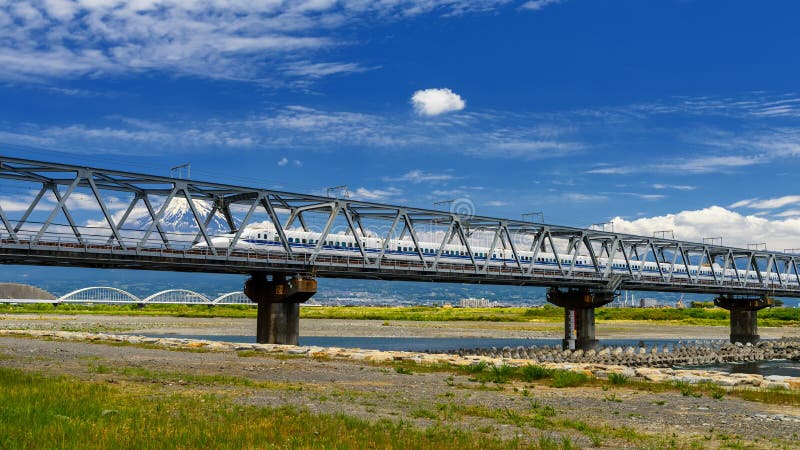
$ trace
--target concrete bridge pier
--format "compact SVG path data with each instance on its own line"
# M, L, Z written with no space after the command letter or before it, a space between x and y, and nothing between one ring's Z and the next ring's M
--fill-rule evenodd
M595 308L602 306L614 300L614 293L606 291L593 291L583 288L571 288L564 290L557 288L550 288L547 297L548 302L565 309L565 336L562 342L563 349L582 350L588 350L595 349L599 342L595 337Z
M766 296L744 297L739 297L732 295L723 295L714 300L715 305L729 311L730 313L730 342L735 343L739 342L743 344L749 343L754 344L758 342L760 338L758 333L757 318L757 311L766 307L773 306L774 302L772 298Z
M258 304L257 323L257 342L277 344L298 345L299 331L299 305L313 296L317 290L317 283L315 279L307 277L295 276L287 281L283 274L271 274L271 280L267 280L267 274L263 272L251 273L251 278L246 281L244 287L244 292L250 300Z

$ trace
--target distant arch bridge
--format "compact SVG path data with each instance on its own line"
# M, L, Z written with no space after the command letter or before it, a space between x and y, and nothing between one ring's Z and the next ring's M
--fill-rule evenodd
M56 299L0 299L0 303L37 303L60 304L136 304L140 305L159 304L206 305L210 306L225 305L255 305L241 291L225 293L213 299L195 291L184 289L171 289L160 291L142 298L122 289L105 286L93 286L72 291Z

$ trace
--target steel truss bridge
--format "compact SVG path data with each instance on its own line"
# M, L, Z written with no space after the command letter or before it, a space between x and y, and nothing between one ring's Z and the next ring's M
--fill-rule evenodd
M102 286L96 286L75 290L56 299L0 299L0 303L23 304L37 303L56 304L116 304L120 305L129 304L137 305L160 304L205 305L209 306L228 305L253 305L252 301L242 292L232 292L223 294L213 299L194 291L183 289L176 289L164 290L142 298L124 290L112 287Z
M5 157L0 157L0 262L10 264L49 265L225 273L307 274L318 277L327 277L588 288L607 291L620 289L755 296L800 297L800 255L766 250L756 250L523 221L304 194ZM271 223L279 237L281 250L251 251L235 248L246 228ZM382 237L383 248L369 253L359 238L349 255L327 254L321 248L327 237L338 235ZM292 228L322 233L309 253L294 251L285 233ZM412 240L417 257L407 260L393 259L386 253L390 238ZM164 219L175 204L184 205L190 231L175 232ZM702 266L714 263L735 271L735 276L699 276L690 272L689 265ZM554 255L556 264L551 268L535 267L521 258L520 251L533 252L533 262L541 252ZM441 258L444 244L463 245L467 258L457 263ZM229 248L214 248L211 239L220 233L235 233ZM505 248L511 262L500 266L489 261L493 251ZM419 243L434 240L441 243L434 258L424 255ZM600 263L601 257L626 261L624 274ZM658 273L645 273L645 262L658 262ZM589 261L590 271L575 265L577 255ZM483 259L471 250L480 246L490 249ZM194 246L204 241L206 248Z

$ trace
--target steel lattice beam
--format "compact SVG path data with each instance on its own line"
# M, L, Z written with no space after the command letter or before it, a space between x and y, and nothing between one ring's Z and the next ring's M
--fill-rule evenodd
M68 263L89 266L147 268L220 272L250 272L253 261L267 266L280 259L284 271L310 271L322 276L470 282L550 286L578 285L598 288L604 286L682 292L746 292L800 297L800 255L626 234L393 205L183 179L14 158L0 157L0 178L10 185L24 185L35 193L24 212L16 220L0 207L0 262L25 262L24 253L33 264ZM237 245L258 214L263 214L274 224L282 250L280 255L243 254ZM95 200L106 233L100 242L77 223L70 203L79 190ZM195 231L186 239L168 232L162 217L175 199L186 200ZM297 221L303 231L310 231L309 219L320 218L319 237L311 253L294 252L286 233ZM343 261L323 251L325 240L334 233L337 221L342 224L338 231L356 239L354 252ZM213 246L209 224L219 214L234 236L225 251ZM399 263L390 257L392 241L401 238L412 243L415 259ZM714 265L735 272L735 277L702 276L691 269ZM126 225L135 209L140 208L149 224L145 230L130 230ZM375 234L367 223L382 223L379 248L367 249L363 240ZM454 263L443 257L445 245L458 245L464 263ZM109 206L110 195L129 197L116 216ZM531 262L546 254L554 259L553 267L543 271ZM493 253L502 252L508 262L500 268L491 261ZM615 270L607 260L624 261L626 271ZM44 208L48 211L41 223L30 218ZM151 254L158 249L160 257L174 259L168 264ZM645 264L654 264L658 271L645 272ZM192 245L206 243L205 253ZM110 255L125 255L124 264ZM86 260L74 253L82 247ZM55 228L71 231L67 234L51 231ZM68 223L56 222L60 213ZM55 204L45 198L48 194L55 198Z

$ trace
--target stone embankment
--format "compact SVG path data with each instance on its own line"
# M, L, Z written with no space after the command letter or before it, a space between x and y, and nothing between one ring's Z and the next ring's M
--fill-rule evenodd
M377 363L388 363L402 361L411 361L421 364L450 364L460 366L481 364L522 366L530 364L538 364L548 368L576 371L600 378L607 378L609 374L616 373L652 382L680 382L689 384L712 383L726 387L782 389L800 390L800 377L774 376L763 376L755 374L733 374L720 371L643 367L610 363L579 361L587 354L560 350L561 361L547 361L548 357L558 353L557 349L547 348L520 348L489 351L489 355L467 354L446 354L369 350L332 347L298 346L270 344L248 344L177 338L155 338L131 335L41 330L0 330L0 336L41 338L74 341L121 343L159 347L164 349L227 352L251 351L277 355L316 358L344 359ZM754 347L734 346L739 350L731 350L738 355L748 355L752 352L757 355L781 358L791 355L796 359L800 348L800 340L781 339L776 341L763 342ZM608 351L608 355L615 353L619 348ZM543 359L536 359L540 351ZM681 352L679 345L674 353ZM639 355L635 350L630 356ZM728 350L732 346L722 345ZM604 353L605 348L596 354ZM629 353L627 348L622 353ZM621 362L628 359L617 359Z
M459 356L482 356L492 358L515 359L527 359L538 362L561 363L584 363L627 366L632 367L653 367L698 366L734 362L760 361L777 359L800 360L800 339L783 339L763 341L755 345L738 343L734 344L721 341L699 341L658 346L618 347L605 346L598 350L564 350L559 346L525 347L483 348L467 350L461 349L456 352Z

